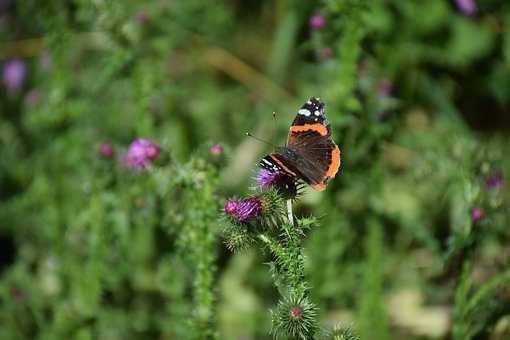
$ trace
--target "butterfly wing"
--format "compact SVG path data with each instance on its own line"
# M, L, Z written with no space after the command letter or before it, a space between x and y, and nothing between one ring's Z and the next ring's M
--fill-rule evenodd
M305 181L315 189L320 190L324 190L327 182L336 175L340 166L340 150L331 137L330 123L325 116L324 104L318 98L312 97L300 108L289 130L287 146L281 149L277 152L290 167L296 170Z
M278 148L275 152L263 158L260 163L260 166L270 171L280 171L292 177L300 177L313 188L317 190L324 190L328 181L335 176L338 171L340 164L340 150L330 136L330 125L324 114L324 104L317 98L311 97L299 110L290 128L287 143L285 147Z

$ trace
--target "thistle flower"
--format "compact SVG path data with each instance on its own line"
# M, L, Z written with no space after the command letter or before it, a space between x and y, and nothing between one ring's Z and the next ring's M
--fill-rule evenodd
M281 172L277 171L272 171L262 168L261 168L256 176L256 180L260 187L267 187L272 185L275 186L282 183L288 176Z
M309 25L312 29L319 30L325 27L326 25L326 20L324 16L320 14L315 14L309 18Z
M221 144L217 143L217 144L212 145L209 150L211 154L218 155L222 154L224 150L223 146Z
M316 306L305 297L300 297L292 296L280 301L276 309L272 311L273 330L272 331L277 338L294 339L307 339L312 338L317 328L316 322L317 310Z
M139 138L133 141L129 147L127 152L123 157L123 164L128 168L140 169L144 168L153 160L158 156L160 151L157 145L153 142L147 139Z
M471 214L471 218L473 222L476 222L482 219L484 215L482 208L476 207L472 209Z
M2 79L4 84L8 89L12 90L16 90L22 86L24 82L26 75L26 67L23 61L18 59L14 59L9 61L4 64L3 68L3 72Z
M459 11L468 16L472 15L476 12L477 8L475 0L455 0L456 5L459 10Z
M236 213L237 207L237 201L231 198L230 198L226 200L224 206L224 210L226 214L232 216Z
M500 172L496 172L486 177L485 181L486 189L489 190L496 189L502 186L503 180L503 178Z
M302 311L300 307L293 307L290 311L290 313L291 317L296 319L301 317L302 313Z
M105 142L100 145L99 151L102 157L108 157L112 156L114 151L111 143Z
M235 213L238 220L241 221L247 221L252 219L258 216L262 213L263 207L263 202L261 198L256 196L254 197L249 197L238 201Z
M345 340L359 340L359 337L350 326L346 326L336 325L332 330L327 332L325 337L326 339Z

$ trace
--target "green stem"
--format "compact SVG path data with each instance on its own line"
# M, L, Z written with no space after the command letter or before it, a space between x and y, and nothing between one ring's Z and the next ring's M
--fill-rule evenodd
M287 214L288 220L290 225L294 226L293 214L292 207L292 201L293 200L289 199L287 201Z

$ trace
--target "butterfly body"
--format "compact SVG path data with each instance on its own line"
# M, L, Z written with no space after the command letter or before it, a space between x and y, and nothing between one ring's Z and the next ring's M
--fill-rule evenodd
M335 176L338 171L340 164L340 150L331 137L330 122L325 118L324 105L318 98L311 97L299 110L290 128L286 146L277 148L275 152L263 158L260 162L261 167L274 172L278 171L284 173L290 177L297 177L302 179L313 188L317 190L324 190L328 181Z

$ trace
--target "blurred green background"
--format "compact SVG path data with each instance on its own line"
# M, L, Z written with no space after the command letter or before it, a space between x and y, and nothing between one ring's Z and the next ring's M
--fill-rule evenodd
M503 0L380 0L266 1L244 0L64 1L0 0L0 50L2 81L0 97L0 339L270 339L270 309L278 300L266 265L271 255L253 251L231 254L222 243L220 215L225 197L245 194L253 183L257 160L271 150L268 146L245 136L247 131L276 145L284 145L288 127L300 105L312 95L324 100L334 136L342 151L342 169L324 193L308 190L296 206L296 214L321 216L321 226L314 230L304 246L312 299L320 308L321 326L352 325L362 339L510 339L510 188L506 182L510 169L510 2ZM127 169L122 159L133 139L141 137L150 139L161 149L157 159L144 169ZM112 153L100 147L107 142Z

